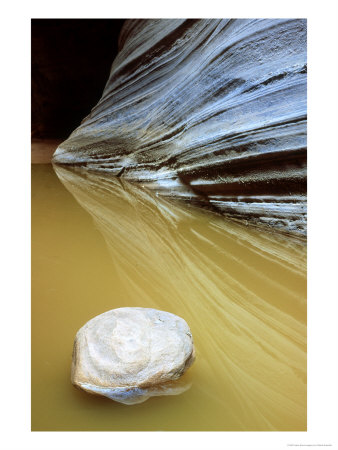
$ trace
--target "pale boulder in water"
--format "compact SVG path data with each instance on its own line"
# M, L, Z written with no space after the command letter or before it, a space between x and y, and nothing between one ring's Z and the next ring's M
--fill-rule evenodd
M176 395L188 389L190 384L175 381L179 379L191 365L195 358L195 353L192 335L186 322L181 318L171 313L148 308L128 307L115 309L104 313L90 320L77 333L74 344L72 367L72 383L90 393L105 396L113 400L126 404L140 403L152 396L165 395Z

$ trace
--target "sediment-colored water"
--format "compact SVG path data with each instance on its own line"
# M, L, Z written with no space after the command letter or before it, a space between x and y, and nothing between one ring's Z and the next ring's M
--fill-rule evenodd
M43 164L32 166L32 430L181 431L233 431L306 430L306 247L302 241L233 223L210 213L165 200L153 193L119 179L73 169L66 169ZM197 353L196 361L183 378L191 387L180 395L152 398L142 404L127 406L82 392L71 385L70 372L73 339L78 329L92 317L111 309L125 306L138 306L156 308L177 314L187 321L193 334Z

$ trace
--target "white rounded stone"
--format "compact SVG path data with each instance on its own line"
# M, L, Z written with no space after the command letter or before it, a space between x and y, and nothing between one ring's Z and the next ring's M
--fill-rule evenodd
M91 393L105 396L122 403L129 404L139 403L154 395L174 395L186 390L189 386L172 382L178 379L194 361L195 355L192 335L186 322L182 318L170 313L149 308L127 307L110 310L92 319L79 330L75 338L72 363L72 383L77 386Z

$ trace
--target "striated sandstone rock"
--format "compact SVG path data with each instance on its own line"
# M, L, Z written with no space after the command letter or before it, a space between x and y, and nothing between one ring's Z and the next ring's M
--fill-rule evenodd
M149 308L128 307L115 309L104 313L90 320L77 333L74 344L72 367L72 383L90 393L102 395L121 403L128 404L140 403L152 396L163 395L174 395L182 392L187 389L187 385L173 383L191 366L195 357L193 340L189 327L183 319L170 313Z
M119 37L119 52L112 66L110 76L100 101L68 139L59 146L54 155L54 162L83 166L89 169L108 171L115 175L142 182L159 190L162 194L181 198L197 203L224 214L277 228L289 232L306 234L306 19L222 19L180 20L127 20Z

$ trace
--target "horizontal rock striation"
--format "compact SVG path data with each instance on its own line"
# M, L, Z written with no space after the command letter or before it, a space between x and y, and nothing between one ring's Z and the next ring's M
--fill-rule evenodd
M59 146L54 155L54 163L73 164L96 170L107 171L130 180L135 180L155 189L161 194L180 198L203 205L225 215L275 227L288 232L306 234L306 21L301 19L163 20L127 20L119 37L119 50L101 99L77 129Z

